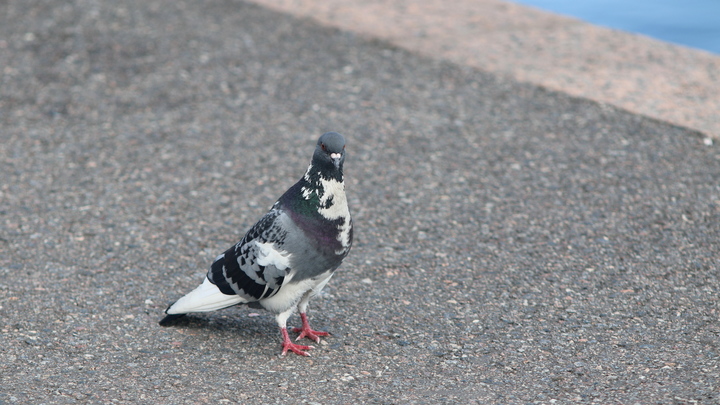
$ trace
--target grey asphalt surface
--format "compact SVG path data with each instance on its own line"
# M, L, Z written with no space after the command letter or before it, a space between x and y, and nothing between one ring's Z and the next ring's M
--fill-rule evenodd
M236 1L84 1L50 2L12 0L0 3L0 404L101 403L195 404L200 403L398 403L539 403L666 404L719 403L720 152L696 133L597 104L416 55L370 40ZM213 258L237 241L287 187L303 174L318 135L333 129L348 137L347 188L356 226L356 243L344 265L309 310L314 327L333 333L306 358L279 355L280 339L272 314L243 307L194 316L172 328L157 326L165 306L199 283Z

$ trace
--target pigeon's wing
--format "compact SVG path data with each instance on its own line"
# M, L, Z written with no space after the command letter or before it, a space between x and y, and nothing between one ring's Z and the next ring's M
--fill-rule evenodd
M255 301L273 296L281 287L285 278L290 271L290 253L282 249L288 232L283 226L283 222L288 219L286 213L279 209L275 208L262 217L260 221L252 227L240 242L216 258L209 271L207 277L222 293L230 295L239 295L249 302Z

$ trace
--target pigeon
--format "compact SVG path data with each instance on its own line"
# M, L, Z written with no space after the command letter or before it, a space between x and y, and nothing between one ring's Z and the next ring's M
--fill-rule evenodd
M307 315L308 301L324 288L351 248L353 235L353 223L349 210L344 187L343 166L346 157L344 137L337 132L327 132L319 138L309 166L303 177L283 194L270 209L245 235L242 240L216 258L201 285L169 306L159 324L165 326L188 313L213 311L244 303L262 307L274 313L282 336L282 356L289 351L304 356L311 355L306 351L315 347L296 344L290 340L286 325L288 319L297 307L303 326L292 330L300 333L295 341L305 338L320 342L320 336L328 336L328 332L312 330Z

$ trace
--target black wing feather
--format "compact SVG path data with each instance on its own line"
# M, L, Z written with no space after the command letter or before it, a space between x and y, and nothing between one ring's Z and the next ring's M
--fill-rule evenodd
M213 262L207 276L209 280L219 288L224 294L233 295L238 294L250 300L258 300L272 296L277 292L282 284L284 277L290 270L289 268L282 271L271 265L264 266L257 264L257 245L253 242L264 243L272 242L280 247L286 235L278 220L283 212L277 209L273 209L262 217L260 221L251 228L240 242L226 251Z

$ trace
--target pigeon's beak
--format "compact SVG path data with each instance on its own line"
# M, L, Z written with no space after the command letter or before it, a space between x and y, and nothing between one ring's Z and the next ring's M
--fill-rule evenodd
M336 169L339 169L342 158L342 154L340 153L332 153L331 152L330 157L332 160Z

